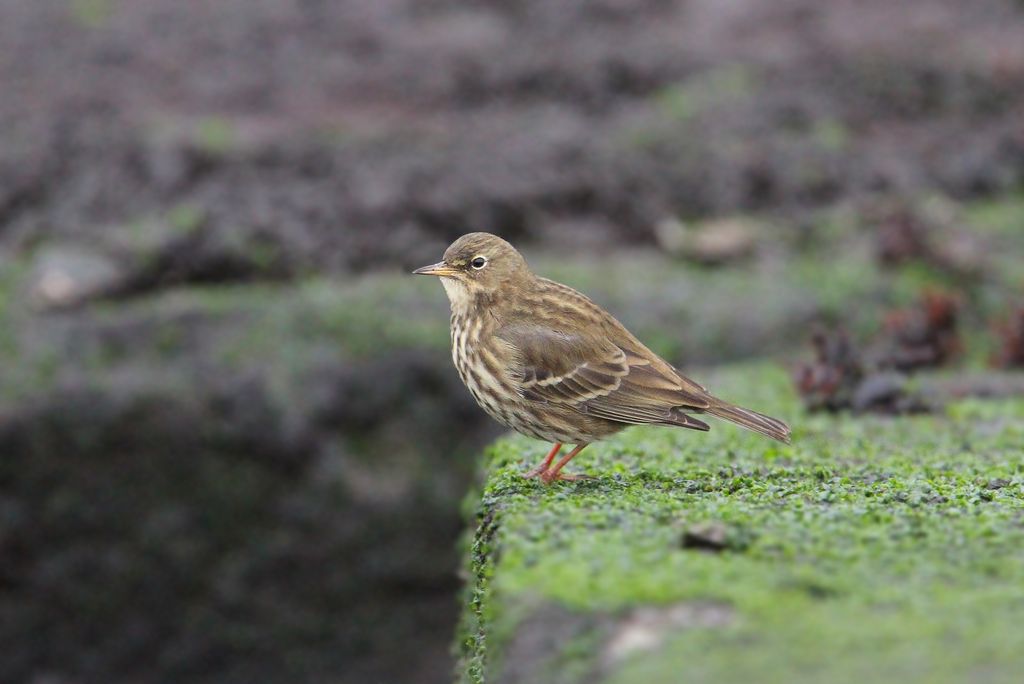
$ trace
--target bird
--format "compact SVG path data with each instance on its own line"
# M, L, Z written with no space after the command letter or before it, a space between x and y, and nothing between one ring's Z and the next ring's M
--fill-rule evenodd
M481 408L501 424L519 433L554 444L542 462L523 476L540 479L545 484L591 478L561 470L589 444L606 438L629 426L646 424L709 431L710 425L695 416L708 415L731 422L765 436L788 444L791 430L785 422L719 399L646 347L627 328L587 296L570 287L534 274L521 254L508 242L492 233L471 232L457 239L445 250L442 261L416 269L412 274L438 277L449 299L452 358L459 376ZM564 444L574 448L555 462Z

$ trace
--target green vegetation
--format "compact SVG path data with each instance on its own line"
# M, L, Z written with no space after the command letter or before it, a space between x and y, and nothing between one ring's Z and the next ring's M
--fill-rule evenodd
M664 428L633 428L613 440L590 447L568 468L597 479L545 487L519 475L543 457L546 446L518 436L501 440L487 452L485 488L477 500L478 528L468 555L471 591L461 644L467 682L495 681L511 664L537 681L644 683L773 681L784 682L878 682L1015 681L1024 664L1024 497L1024 401L954 403L944 415L894 419L803 416L783 372L747 366L705 380L719 395L788 419L795 425L793 446L778 445L719 422L708 435ZM726 617L714 624L681 622L663 628L655 643L613 659L607 650L638 608L713 605ZM718 552L683 547L684 532L709 524L724 527L726 539ZM529 617L554 606L576 617L573 629L549 632ZM541 630L525 641L521 629ZM548 644L547 648L524 648L523 643Z
M181 203L171 208L167 215L167 221L177 234L184 235L189 235L195 233L202 225L205 219L204 213L202 209L196 205L185 203Z
M113 16L116 8L113 0L69 0L69 11L72 19L82 27L90 29L99 29L105 26Z
M811 134L816 143L828 152L839 153L849 148L851 135L846 126L839 120L832 118L825 118L813 123Z
M985 251L992 260L991 274L993 278L1008 285L1020 296L1024 294L1024 259L1020 259L1019 248L1024 230L1024 193L976 202L966 206L965 220L984 240Z
M223 154L229 152L237 143L237 131L233 121L229 118L218 116L209 116L203 118L197 123L195 132L197 141L201 148L213 154Z
M682 123L690 121L708 110L726 105L751 96L757 90L757 80L750 67L740 64L733 64L715 68L699 74L689 79L666 87L658 91L655 96L660 110L669 118Z
M968 217L971 225L984 231L1000 235L1009 239L1019 239L1024 222L1024 194L1021 194L976 202L968 207Z

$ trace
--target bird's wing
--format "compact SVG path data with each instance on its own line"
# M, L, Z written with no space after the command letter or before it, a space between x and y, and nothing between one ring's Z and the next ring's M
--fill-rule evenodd
M629 424L665 423L707 430L706 424L686 415L683 411L700 411L709 407L708 395L700 386L681 377L667 364L637 343L638 349L616 344L603 335L591 336L581 333L564 333L540 326L515 324L502 327L496 334L510 346L517 364L524 398L538 402L568 405L586 414Z

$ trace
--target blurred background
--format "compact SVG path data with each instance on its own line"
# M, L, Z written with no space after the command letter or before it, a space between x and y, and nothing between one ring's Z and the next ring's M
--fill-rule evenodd
M957 338L911 356L978 370L1024 364L1024 4L1018 0L571 0L4 0L0 5L0 657L0 681L57 684L84 682L442 682L451 680L453 635L459 612L460 506L473 498L474 456L498 431L459 384L448 354L447 302L438 283L406 275L411 268L436 261L449 241L469 230L494 231L523 248L536 270L586 290L660 352L689 368L769 356L788 366L805 393L833 392L828 339L817 339L819 367L806 367L812 330L846 329L855 346L884 335L927 346L952 310ZM850 401L814 396L837 411Z

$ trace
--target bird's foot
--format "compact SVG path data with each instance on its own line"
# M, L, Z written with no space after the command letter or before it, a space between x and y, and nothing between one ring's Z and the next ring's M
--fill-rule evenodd
M594 477L582 474L577 474L560 472L556 472L553 470L548 470L540 474L540 478L544 483L549 485L556 481L573 481L594 480Z
M524 474L524 477L529 478L537 477L541 475L551 468L551 463L560 451L562 447L562 443L555 443L550 451L542 463L533 469Z
M528 479L535 478L542 475L547 472L547 464L543 464L536 467L523 474L523 477Z

